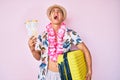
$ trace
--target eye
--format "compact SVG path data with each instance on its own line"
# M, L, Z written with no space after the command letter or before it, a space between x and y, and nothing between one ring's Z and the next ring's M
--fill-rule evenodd
M61 10L57 10L58 13L62 13L62 11Z
M55 12L54 8L52 11L53 12Z

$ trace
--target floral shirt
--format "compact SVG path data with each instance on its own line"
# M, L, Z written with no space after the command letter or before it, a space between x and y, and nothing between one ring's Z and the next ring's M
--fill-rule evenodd
M49 43L47 37L48 37L47 32L48 31L44 31L43 34L38 36L38 40L36 46L35 47L36 49L41 51L41 55L40 66L39 65L40 71L38 76L38 80L46 80L45 77L47 73L48 67L47 69L48 65L48 51ZM72 44L77 45L77 44L82 42L81 38L80 37L76 32L71 29L66 28L66 29L63 39L63 53L64 53L70 50Z

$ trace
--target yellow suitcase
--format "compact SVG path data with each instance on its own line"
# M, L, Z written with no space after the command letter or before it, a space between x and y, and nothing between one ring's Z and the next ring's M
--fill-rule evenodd
M58 56L58 65L60 74L61 80L85 80L86 72L87 74L87 69L85 60L83 52L80 50L74 50L76 51L71 51Z

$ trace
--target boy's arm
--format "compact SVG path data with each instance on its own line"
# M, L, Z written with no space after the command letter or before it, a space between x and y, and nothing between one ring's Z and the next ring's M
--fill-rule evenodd
M35 46L37 39L37 38L33 36L29 39L28 44L30 49L33 56L36 60L40 60L41 54L40 56L41 52L40 50L35 50Z
M85 58L87 65L87 75L86 76L87 80L91 80L92 72L92 60L90 52L85 44L83 43L84 42L80 43L76 46L81 50L82 50L85 56Z

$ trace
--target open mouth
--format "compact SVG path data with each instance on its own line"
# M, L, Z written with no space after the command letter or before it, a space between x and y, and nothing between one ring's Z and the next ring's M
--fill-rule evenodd
M57 19L58 17L59 16L54 16L54 19Z

